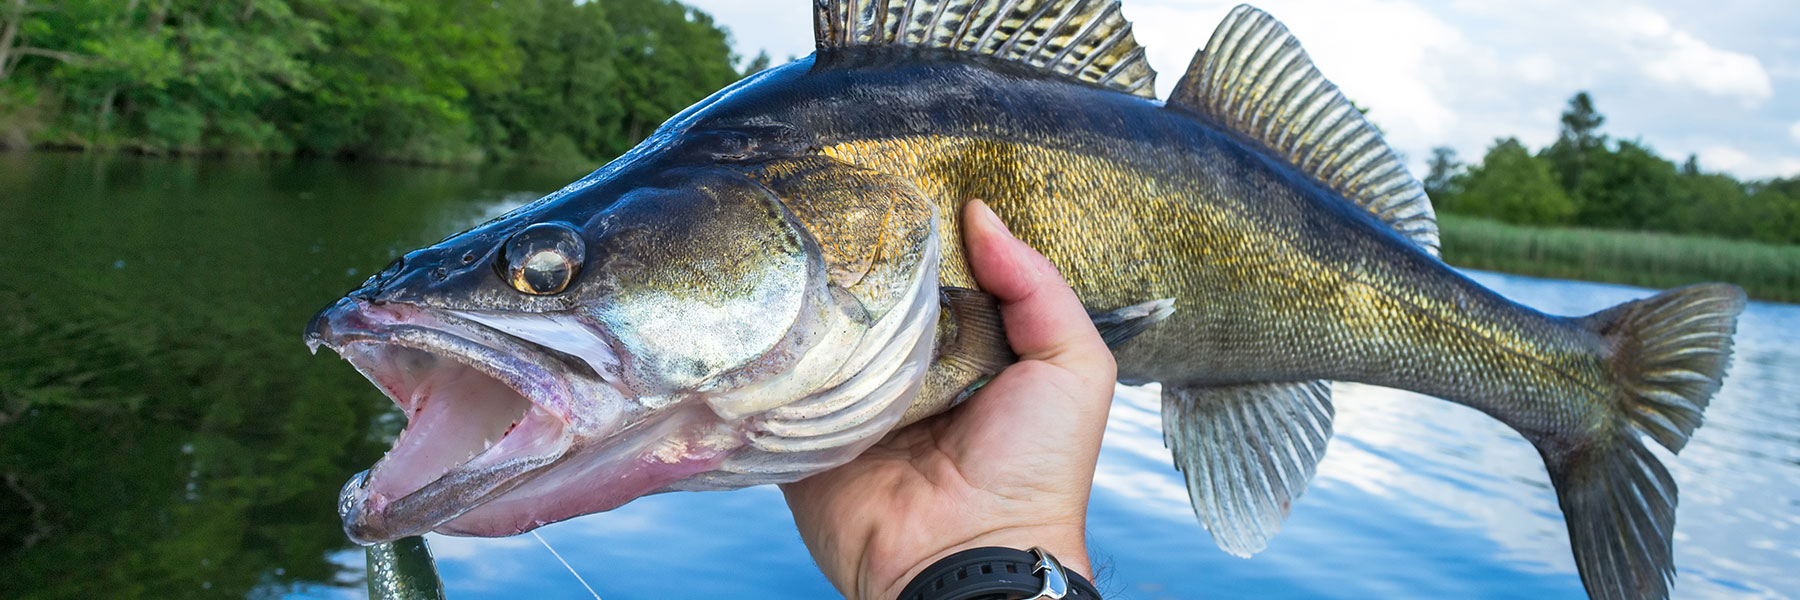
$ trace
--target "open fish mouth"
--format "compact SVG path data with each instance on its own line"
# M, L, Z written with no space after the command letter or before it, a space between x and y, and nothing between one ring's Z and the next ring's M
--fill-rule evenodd
M316 316L306 330L309 347L329 346L399 405L408 422L390 451L368 471L353 477L340 494L339 508L347 535L358 543L376 543L440 528L477 535L505 535L511 523L494 526L494 518L485 519L490 528L458 528L455 522L469 512L502 497L568 458L576 448L577 430L619 427L622 402L603 412L616 418L571 420L580 382L598 379L576 375L584 366L574 357L563 357L456 314L403 304L386 304L346 298ZM523 516L511 520L531 520L536 516Z

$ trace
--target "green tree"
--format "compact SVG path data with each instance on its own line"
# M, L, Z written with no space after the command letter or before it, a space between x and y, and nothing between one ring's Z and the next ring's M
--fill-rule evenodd
M33 42L33 37L43 37L50 32L42 21L30 18L33 14L52 10L54 6L23 0L0 0L0 80L6 80L15 68L25 57L34 56L64 62L74 62L87 58L77 54L53 48L37 46Z
M510 84L520 70L520 54L513 42L508 4L483 0L445 0L433 3L401 0L296 0L296 11L327 24L326 41L318 51L306 54L319 85L289 99L282 108L299 148L310 153L448 162L480 157L466 100L472 92L494 92Z
M617 65L625 110L624 129L626 138L635 141L648 135L654 127L678 110L738 79L725 32L714 25L710 16L669 0L610 0L607 4L620 49Z
M724 32L705 15L671 0L231 0L0 0L0 144L93 148L129 148L149 152L219 152L288 153L433 162L464 162L486 156L591 162L621 153L674 113L739 78Z
M1428 172L1423 182L1423 186L1429 197L1439 204L1450 202L1457 191L1456 188L1460 181L1458 177L1464 166L1458 162L1455 150L1447 146L1432 147L1432 156L1428 163Z
M1603 148L1585 153L1587 158L1574 194L1580 204L1576 222L1585 226L1622 229L1679 228L1690 207L1677 202L1679 175L1674 164L1658 155L1649 147L1639 141L1618 141L1614 149Z
M1779 178L1758 182L1748 186L1742 221L1753 224L1741 235L1754 239L1771 242L1800 244L1800 176L1788 178Z
M621 131L624 108L617 71L618 42L608 19L608 3L592 2L577 5L567 0L526 0L513 5L513 34L522 55L521 69L512 85L471 95L471 106L480 127L483 144L492 151L508 153L515 157L538 162L589 162L616 154L628 143Z
M1749 197L1741 183L1728 175L1703 173L1697 170L1689 173L1685 168L1679 179L1675 202L1677 210L1650 223L1651 228L1667 231L1700 233L1731 238L1749 238L1753 229L1747 209Z
M1578 203L1582 200L1577 189L1593 154L1604 151L1607 138L1598 132L1605 119L1597 110L1590 95L1584 90L1572 96L1560 118L1561 126L1558 139L1541 153L1542 157L1548 159L1564 190L1576 199Z
M1459 190L1444 206L1445 211L1493 218L1514 223L1548 225L1568 223L1576 211L1575 205L1556 182L1545 161L1534 156L1515 138L1506 138L1496 142L1488 151L1480 165L1470 168L1460 179Z
M69 101L55 141L76 145L123 145L150 151L197 151L207 147L236 146L255 150L282 149L282 135L258 108L311 82L298 53L319 43L319 25L296 16L282 0L251 0L230 4L185 0L119 4L102 0L69 0L37 15L46 34L44 42L71 56L43 75Z
M766 50L758 51L758 55L748 62L742 70L743 76L748 76L770 68L772 61Z

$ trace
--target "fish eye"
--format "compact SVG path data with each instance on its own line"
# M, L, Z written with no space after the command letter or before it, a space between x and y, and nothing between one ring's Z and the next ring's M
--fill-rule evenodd
M559 223L538 223L530 226L516 234L507 242L503 257L503 277L518 291L534 295L552 295L564 291L578 274L585 258L582 241L577 232L567 225Z

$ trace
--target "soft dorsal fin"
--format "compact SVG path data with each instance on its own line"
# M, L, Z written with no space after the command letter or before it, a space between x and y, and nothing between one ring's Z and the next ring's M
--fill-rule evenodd
M1171 93L1169 104L1197 111L1263 144L1273 153L1370 212L1434 256L1439 252L1439 238L1434 212L1421 184L1414 178L1371 123L1314 66L1296 38L1281 23L1263 11L1241 4L1228 14Z
M815 42L819 49L890 45L949 49L1005 59L1148 99L1155 99L1154 72L1144 58L1144 49L1135 42L1130 23L1121 16L1118 0L815 0Z

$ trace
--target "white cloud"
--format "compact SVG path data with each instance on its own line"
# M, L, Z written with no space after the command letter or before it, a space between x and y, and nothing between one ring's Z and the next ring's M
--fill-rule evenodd
M1420 165L1430 146L1438 145L1461 125L1458 113L1450 107L1447 89L1436 82L1441 55L1468 53L1460 32L1416 4L1405 0L1347 0L1325 3L1302 0L1265 0L1257 5L1282 21L1300 41L1321 71L1354 101L1371 108L1371 119L1384 129L1390 142ZM1133 21L1136 38L1146 47L1149 60L1159 73L1159 92L1165 97L1196 51L1208 41L1212 29L1238 1L1130 0L1124 3L1124 14Z
M1496 137L1517 137L1532 148L1551 143L1557 131L1557 114L1575 91L1592 91L1607 120L1604 132L1618 138L1641 138L1672 158L1698 151L1709 168L1722 168L1744 178L1794 172L1794 141L1800 141L1800 113L1771 100L1800 92L1800 69L1780 28L1767 26L1800 11L1736 10L1665 0L1516 0L1512 2L1392 0L1261 0L1257 4L1287 24L1327 76L1363 106L1418 173L1433 146L1451 145L1467 160L1477 160ZM1238 0L1123 0L1123 8L1159 77L1158 89L1165 96L1215 26ZM811 52L811 17L806 2L691 1L732 30L739 54L751 56L764 47L777 59ZM1705 148L1734 147L1742 156L1708 157Z
M1772 155L1752 154L1727 145L1711 145L1698 152L1699 161L1708 171L1724 171L1733 173L1742 178L1751 179L1759 179L1777 177L1789 177L1800 175L1800 156L1788 155Z
M1672 87L1691 87L1712 95L1737 98L1747 106L1753 106L1770 98L1773 94L1770 76L1755 56L1725 50L1708 44L1686 31L1675 29L1667 18L1646 8L1633 7L1610 19L1635 54L1642 74L1656 81Z
M809 2L783 2L731 0L685 0L685 4L695 7L713 16L716 23L726 27L731 33L735 51L747 61L761 51L767 51L775 65L783 64L789 56L800 57L810 54L814 47L812 36L812 16Z
M1514 73L1523 81L1535 85L1542 85L1554 82L1558 75L1558 70L1554 59L1545 54L1537 53L1522 58L1514 63Z
M1741 168L1751 163L1754 159L1746 153L1729 146L1711 146L1700 152L1700 158L1707 167L1719 170L1733 170Z

